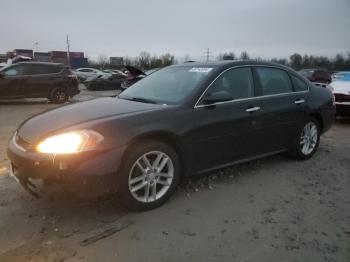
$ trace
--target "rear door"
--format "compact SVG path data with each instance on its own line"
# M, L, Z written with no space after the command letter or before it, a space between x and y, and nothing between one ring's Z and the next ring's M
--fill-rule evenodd
M28 76L24 83L21 87L23 93L24 93L29 97L46 97L49 95L51 87L55 85L62 77L59 73L63 68L57 65L33 64L28 64L27 73L28 71Z
M258 96L260 96L261 104L262 108L261 113L261 137L260 150L266 152L272 152L285 149L292 144L295 138L298 128L305 119L306 112L305 108L306 104L306 91L295 92L293 86L291 78L286 70L273 67L255 66L254 69L254 74L258 88Z

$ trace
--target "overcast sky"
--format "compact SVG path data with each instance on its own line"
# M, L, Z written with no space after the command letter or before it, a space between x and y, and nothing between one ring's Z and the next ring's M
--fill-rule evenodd
M287 57L294 52L331 56L337 53L345 53L350 51L350 0L218 0L214 1L184 0L123 0L59 0L0 0L1 11L0 36L0 53L19 48L35 49L35 42L39 42L39 51L61 50L66 48L65 39L67 33L71 37L71 51L83 51L90 57L94 58L101 54L109 56L135 56L141 51L146 50L153 54L169 52L180 58L187 54L196 59L202 56L206 48L210 48L215 59L219 52L233 51L237 54L245 50L252 56L259 56L263 58Z

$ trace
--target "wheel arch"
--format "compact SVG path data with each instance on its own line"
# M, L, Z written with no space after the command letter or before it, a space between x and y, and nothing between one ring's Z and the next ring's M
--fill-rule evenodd
M324 121L322 115L319 113L314 113L310 114L310 117L312 117L316 119L318 121L321 133L323 132L324 128Z
M152 132L146 133L135 137L129 142L125 151L122 157L122 163L124 163L124 160L128 153L133 147L142 142L149 141L159 141L164 143L170 146L175 150L178 155L180 161L181 169L181 177L183 177L187 176L189 169L189 167L187 159L187 153L183 144L180 137L170 132L164 131L154 131Z

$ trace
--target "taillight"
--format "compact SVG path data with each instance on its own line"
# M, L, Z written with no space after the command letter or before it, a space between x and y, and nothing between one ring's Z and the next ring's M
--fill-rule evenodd
M76 80L77 78L77 76L73 74L71 74L67 76L70 80Z

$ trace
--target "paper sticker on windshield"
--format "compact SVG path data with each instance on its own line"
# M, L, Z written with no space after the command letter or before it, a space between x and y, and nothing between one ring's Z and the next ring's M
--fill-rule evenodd
M209 73L213 68L200 67L194 68L196 67L192 68L188 71L190 72L205 73Z

